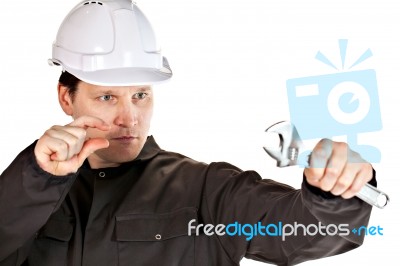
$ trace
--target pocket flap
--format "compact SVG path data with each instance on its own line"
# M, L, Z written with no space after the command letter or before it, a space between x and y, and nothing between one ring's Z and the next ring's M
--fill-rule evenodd
M60 219L58 218L50 218L46 224L40 231L38 237L39 238L45 237L50 238L61 241L68 241L71 239L73 231L73 218Z
M172 212L160 214L130 214L116 217L116 237L118 241L160 241L180 236L188 235L188 224L191 220L195 220L191 225L197 225L197 209L193 207L187 207Z

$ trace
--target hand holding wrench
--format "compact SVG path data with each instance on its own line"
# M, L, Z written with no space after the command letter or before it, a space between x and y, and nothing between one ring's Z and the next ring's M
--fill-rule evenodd
M267 133L273 133L278 134L280 142L279 149L268 147L263 147L268 154L277 161L277 167L283 167L297 165L308 167L309 165L308 159L310 154L306 155L303 144L295 127L290 122L284 121L273 125L266 130ZM361 190L355 195L360 199L371 205L382 209L389 203L389 196L375 187L369 184L365 184Z

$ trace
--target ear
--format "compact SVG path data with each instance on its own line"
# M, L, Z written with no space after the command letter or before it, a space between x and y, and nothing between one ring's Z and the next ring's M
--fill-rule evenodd
M73 107L72 100L71 96L68 91L68 88L64 86L59 83L58 86L58 98L60 105L63 110L67 115L72 116L73 114Z

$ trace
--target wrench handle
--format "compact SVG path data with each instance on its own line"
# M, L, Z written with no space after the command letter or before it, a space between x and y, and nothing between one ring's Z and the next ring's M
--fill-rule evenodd
M389 196L375 187L367 183L362 188L356 195L359 198L369 204L373 206L375 206L382 209L388 204L389 200Z

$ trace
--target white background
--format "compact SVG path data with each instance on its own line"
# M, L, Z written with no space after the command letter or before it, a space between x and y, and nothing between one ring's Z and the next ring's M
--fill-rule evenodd
M398 257L398 232L395 214L399 212L398 139L399 78L400 42L398 26L400 22L400 5L398 1L350 1L346 0L326 1L206 0L139 0L138 4L151 21L157 32L164 54L168 58L175 75L169 83L156 87L156 108L151 132L164 149L176 151L203 162L227 161L243 169L255 169L265 178L272 178L299 188L302 178L302 170L296 167L284 169L276 168L273 160L263 152L263 131L271 124L289 118L285 83L286 79L334 73L338 73L313 58L318 50L326 54L335 64L340 65L340 60L337 39L349 39L348 60L353 61L367 49L371 49L374 56L358 66L354 70L376 69L383 125L383 129L378 132L359 135L359 141L378 147L382 154L382 162L374 165L378 173L379 187L391 196L391 204L384 210L374 209L370 224L383 227L384 236L367 236L362 247L346 254L313 262L308 262L303 265L376 265L386 261L394 265ZM4 170L18 153L53 124L66 124L71 120L64 115L58 105L56 97L56 86L60 69L47 66L47 60L51 55L51 46L59 25L66 14L77 2L69 0L48 0L36 1L4 1L0 10L0 88L2 97L0 103L0 171ZM242 265L263 265L257 261L243 260Z

